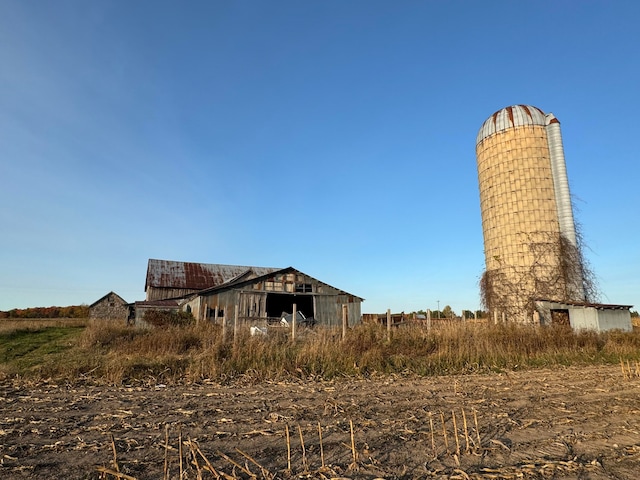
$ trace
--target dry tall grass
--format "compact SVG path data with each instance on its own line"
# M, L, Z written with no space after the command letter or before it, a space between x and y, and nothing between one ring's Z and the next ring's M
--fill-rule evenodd
M541 327L512 324L501 325L455 322L438 325L431 329L417 325L395 328L389 340L384 326L362 324L349 329L344 340L340 329L317 328L301 330L295 342L290 340L287 329L273 328L267 336L251 337L247 327L240 329L236 339L229 331L224 339L220 326L209 324L144 329L128 327L122 322L87 322L73 325L86 328L67 329L64 339L47 346L42 329L54 325L50 319L42 324L3 321L0 330L6 359L0 366L0 375L38 378L91 379L116 383L140 381L161 383L239 378L259 380L287 378L332 378L344 376L368 376L382 374L443 375L574 364L614 363L640 360L640 332L622 333L573 332L567 327ZM25 332L34 332L42 346L38 349L28 348L29 338ZM20 348L29 354L28 360L15 353ZM13 348L9 342L17 342Z
M380 374L442 375L559 365L601 363L617 363L622 359L640 360L640 333L616 333L574 332L565 327L540 327L511 324L502 325L463 323L448 323L429 330L421 326L411 326L395 329L389 341L385 328L377 325L359 325L349 330L346 338L342 339L340 330L318 328L306 331L293 343L284 331L275 329L263 337L250 337L248 329L240 329L238 337L223 339L220 327L212 324L156 329L136 329L120 324L94 322L87 327L78 340L76 360L56 371L57 375L85 373L112 382L126 382L141 380L165 383L178 381L221 380L240 377L258 380L292 377L303 378L332 378L342 376L366 376Z

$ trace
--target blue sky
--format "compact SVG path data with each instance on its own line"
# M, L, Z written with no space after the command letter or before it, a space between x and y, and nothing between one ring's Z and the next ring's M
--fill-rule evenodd
M144 283L148 258L214 263L295 268L366 299L363 312L404 311L451 306L456 312L480 308L478 280L485 268L475 158L475 136L486 118L506 105L529 104L555 114L561 122L569 180L590 261L606 303L640 304L640 219L638 143L640 110L640 3L633 1L494 2L378 1L63 1L49 2L0 0L0 309L91 303L113 289L128 301L144 300Z

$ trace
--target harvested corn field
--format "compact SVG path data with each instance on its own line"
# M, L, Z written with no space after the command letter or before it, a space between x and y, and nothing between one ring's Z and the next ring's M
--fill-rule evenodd
M0 387L0 477L5 478L134 478L138 479L257 478L358 478L515 479L520 478L635 479L640 461L640 382L633 365L559 368L495 374L420 378L395 376L311 382L298 381L224 384L207 382L186 386L147 385L115 387L45 383L29 384L4 380Z

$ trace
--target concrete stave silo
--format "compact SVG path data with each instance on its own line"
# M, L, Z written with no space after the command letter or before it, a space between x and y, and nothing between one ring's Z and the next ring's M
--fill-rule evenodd
M481 285L485 307L491 311L512 320L525 321L532 317L534 299L549 298L580 301L584 299L584 293L580 251L578 246L567 177L559 122L554 116L532 106L518 105L504 108L495 113L484 122L477 136L476 149L486 268Z

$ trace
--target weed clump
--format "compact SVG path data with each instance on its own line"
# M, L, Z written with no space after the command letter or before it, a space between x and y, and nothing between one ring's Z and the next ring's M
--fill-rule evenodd
M146 323L156 327L175 326L180 326L182 327L194 324L195 320L191 312L179 311L171 311L154 309L146 312L143 319Z

